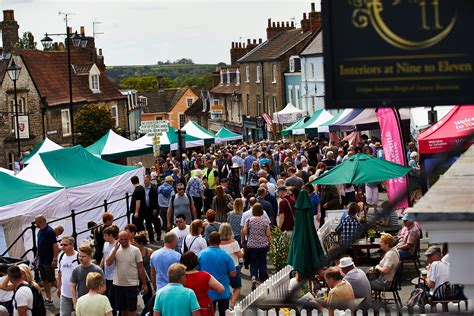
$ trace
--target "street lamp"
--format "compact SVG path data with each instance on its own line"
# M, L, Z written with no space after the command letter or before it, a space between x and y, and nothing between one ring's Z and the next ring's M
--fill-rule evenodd
M13 82L14 88L14 95L15 111L16 123L15 136L17 140L18 152L18 162L20 162L21 153L20 144L20 138L18 110L17 93L16 81L18 80L20 74L21 68L22 67L17 66L13 58L12 61L11 65L7 68L7 72L10 78Z
M177 134L178 138L178 152L180 165L181 177L181 181L184 185L185 182L184 181L183 162L183 156L182 158L183 152L183 147L182 149L183 143L183 139L186 134L186 131L179 129L174 132ZM184 141L185 143L185 138Z
M66 33L62 33L50 34L46 33L44 38L40 41L46 51L52 48L53 41L49 35L54 36L66 36L66 43L68 62L68 68L69 90L69 108L71 129L72 145L75 146L74 121L74 115L72 89L72 70L70 46L70 42L76 48L80 47L85 48L87 45L88 40L85 36L81 36L76 31L75 34L71 36L70 29L67 24L67 14L66 17Z

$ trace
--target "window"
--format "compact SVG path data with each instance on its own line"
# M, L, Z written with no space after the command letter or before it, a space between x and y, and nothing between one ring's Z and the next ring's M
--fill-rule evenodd
M278 65L274 64L272 66L272 83L276 83L277 81L277 66Z
M238 68L236 71L236 85L240 85L240 72Z
M310 63L310 79L314 79L315 77L315 73L314 64L312 63Z
M179 114L179 125L181 129L185 124L186 122L185 114Z
M224 76L222 68L220 71L220 85L223 85L224 80Z
M139 105L143 106L147 106L147 97L141 96L140 97L139 95L138 100Z
M99 75L97 74L91 74L90 77L90 89L94 92L99 92Z
M63 109L62 111L61 109L61 114L62 128L63 136L70 136L71 134L70 118L70 114L69 109Z
M215 106L219 106L219 99L212 99L214 107Z
M257 112L257 116L260 116L261 112L261 99L260 95L256 95Z
M155 120L163 120L163 117L161 116L157 116L156 115Z
M295 62L294 58L290 58L289 63L289 70L292 74L295 70Z
M295 106L300 109L301 109L300 104L300 91L299 86L295 86L295 102L296 102Z
M248 83L250 80L250 66L246 66L246 82Z
M231 79L230 72L228 68L227 70L227 85L230 85Z
M12 100L10 100L11 109L10 113L11 117L11 124L12 132L14 133L15 128L16 124L15 122L16 118L16 111L15 102L13 98ZM27 113L26 105L26 101L25 98L18 98L17 96L18 109L18 113L19 115L23 115Z
M289 86L288 89L288 102L292 104L294 104L293 95L293 86Z
M118 107L115 105L111 107L111 114L113 119L115 123L115 127L118 127L119 126L118 111Z
M247 102L246 107L246 114L249 115L250 115L250 98L249 94L246 94L246 98Z
M256 68L256 83L260 83L261 75L261 67L259 64Z
M187 107L190 107L194 102L193 98L187 98L186 101Z
M272 109L272 113L278 112L277 111L277 97L275 96L273 96Z

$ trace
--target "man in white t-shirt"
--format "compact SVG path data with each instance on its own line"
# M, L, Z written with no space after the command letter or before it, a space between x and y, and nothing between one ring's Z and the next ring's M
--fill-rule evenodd
M56 284L58 298L60 296L60 315L62 316L71 315L74 309L73 308L72 292L70 280L73 269L79 265L78 256L78 252L74 248L74 238L70 236L66 236L62 238L60 245L62 247L62 251L59 255L58 265L58 269L57 286Z
M442 259L441 248L434 246L430 246L425 253L425 254L430 265L426 280L426 284L430 289L430 294L433 294L438 287L449 280L449 263L440 259Z
M8 268L8 275L10 282L14 285L15 293L13 299L13 316L32 316L31 310L33 307L33 294L27 283L23 280L21 271L19 267L15 265Z
M190 226L186 224L186 218L184 214L177 214L175 222L177 226L170 230L170 232L174 233L178 238L176 246L175 251L182 253L182 250L183 242L185 238L190 232L189 227Z

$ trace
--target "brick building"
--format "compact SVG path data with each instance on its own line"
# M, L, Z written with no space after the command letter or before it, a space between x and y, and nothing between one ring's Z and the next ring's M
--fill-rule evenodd
M289 58L293 55L297 55L304 46L315 37L321 26L321 19L320 12L316 12L314 4L311 4L311 11L308 15L304 12L300 29L295 27L293 22L273 22L268 18L267 33L267 40L257 46L237 61L240 65L241 83L240 88L241 92L244 138L254 140L271 137L265 125L261 123L261 114L266 113L272 117L274 112L281 110L285 104L286 96L284 74L287 70L289 63ZM274 130L278 127L274 125Z
M2 32L2 46L0 65L0 166L12 169L14 161L17 157L17 143L14 132L14 124L15 113L13 83L6 73L6 69L13 61L22 68L17 83L17 98L19 106L19 114L26 118L29 131L29 137L21 140L21 152L29 151L46 136L63 147L72 145L71 124L71 116L69 112L69 82L67 53L63 43L53 45L52 51L42 51L35 49L18 49L18 24L14 19L14 12L6 9L3 13L3 20L0 25ZM126 130L127 124L126 97L122 95L118 88L105 74L105 65L101 50L97 53L93 37L86 37L83 26L80 33L87 42L84 48L71 48L71 61L72 73L71 77L74 115L78 113L81 107L88 104L95 104L107 107L116 122L116 129Z

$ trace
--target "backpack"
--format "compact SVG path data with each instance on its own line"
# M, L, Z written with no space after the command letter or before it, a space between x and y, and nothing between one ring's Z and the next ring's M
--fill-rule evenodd
M186 241L187 236L186 236L183 241L183 249L182 254L183 254L190 250L194 242L198 237L197 235L192 241L189 247L187 246Z
M61 261L65 254L65 252L61 252L61 254L59 255L57 267L60 268L61 264ZM80 264L79 259L79 254L77 251L76 255L76 259L71 262L73 263L78 262L76 263Z
M423 289L421 288L417 288L412 291L408 300L407 305L410 307L414 307L415 305L419 305L423 304L426 300L425 299L425 294Z
M17 309L17 306L15 298L16 293L18 289L25 286L29 288L31 291L33 295L33 306L31 310L32 316L45 316L46 314L46 309L44 303L44 299L39 291L33 286L31 286L27 284L22 284L18 286L18 287L14 292L12 300L14 305L15 309Z

